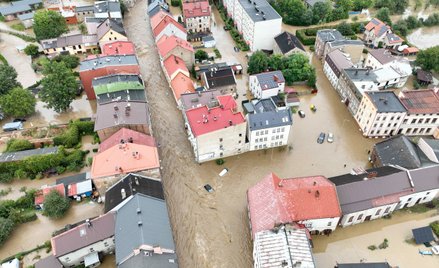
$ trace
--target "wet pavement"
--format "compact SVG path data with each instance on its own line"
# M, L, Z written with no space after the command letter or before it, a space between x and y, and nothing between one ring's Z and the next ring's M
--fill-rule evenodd
M429 250L423 245L417 245L413 243L408 243L404 240L413 238L411 230L415 228L423 227L434 221L439 219L437 211L433 210L422 214L411 213L400 211L393 214L391 219L380 219L349 227L338 229L329 236L319 236L313 238L314 248L314 255L317 267L328 268L332 268L337 262L341 263L358 262L361 260L368 262L379 262L388 261L390 265L402 268L410 268L414 267L433 268L439 267L439 256L424 256L418 253L418 250ZM384 238L388 239L389 247L385 249L379 249L372 251L366 248L371 245L378 245L383 242Z
M160 151L163 169L163 182L179 258L180 267L252 267L252 244L250 239L246 206L246 190L272 171L283 177L291 177L317 175L333 176L347 172L353 167L365 167L367 163L367 152L376 140L365 139L361 135L356 124L323 74L321 64L314 60L317 70L319 94L301 97L301 107L306 113L306 118L302 119L295 115L293 128L288 148L253 152L225 159L226 163L221 167L212 162L200 165L194 162L194 157L184 129L182 116L176 105L164 76L161 71L157 51L151 33L149 22L145 17L146 1L139 1L127 15L124 23L128 38L136 44L142 75L145 80L151 112L152 122L155 137L161 145ZM228 33L219 34L222 24L215 16L217 24L213 31L218 43L219 49L224 58L233 60L233 44ZM315 142L320 131L335 133L335 142L320 145ZM216 192L209 194L203 189L205 183L211 184ZM220 178L218 174L226 166L230 172L225 176ZM312 114L309 109L310 104L316 104L318 111ZM244 84L239 90L241 95L245 94ZM247 65L243 58L238 58L241 64Z

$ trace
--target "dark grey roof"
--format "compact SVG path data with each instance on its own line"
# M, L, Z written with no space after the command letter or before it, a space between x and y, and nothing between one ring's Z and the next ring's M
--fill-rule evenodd
M379 177L367 178L367 174L358 175L364 178L361 180L357 180L351 183L347 183L336 186L337 193L341 209L343 214L347 214L368 209L375 207L374 203L374 199L382 201L379 206L387 204L384 198L387 196L398 194L407 194L412 189L409 178L406 171L400 170L402 171ZM387 202L393 203L396 201L392 199Z
M142 84L143 84L143 81L138 74L113 74L111 75L105 76L101 76L93 79L92 83L93 87L95 86L112 83L119 82L138 82Z
M397 135L378 143L374 144L374 152L379 159L382 165L397 165L409 169L413 169L421 167L422 164L416 148L416 145L404 135Z
M337 176L329 178L327 178L337 186L359 181L361 181L370 174L370 176L378 177L382 177L401 172L401 171L402 170L395 167L387 166L383 166L381 167L364 170L367 172L363 174L354 174L350 173Z
M29 20L29 19L33 19L33 18L35 14L36 13L32 11L32 12L27 13L23 14L17 16L20 21Z
M439 165L437 165L433 166L425 167L413 170L410 170L409 173L411 177L415 187L415 191L417 192L421 192L439 188Z
M94 11L94 6L92 5L86 5L84 6L79 6L75 7L75 12Z
M147 8L147 12L150 18L151 17L153 16L161 10L168 11L169 11L169 8L167 4L164 0L154 0L149 4Z
M399 99L393 91L374 91L370 92L365 92L365 93L369 98L376 108L378 113L395 112L406 112L406 109L402 104Z
M180 99L182 106L183 110L186 110L198 107L207 105L210 108L219 106L219 101L218 103L217 96L219 96L223 94L218 90L210 90L208 91L199 91L195 93L186 93L181 95Z
M96 131L117 126L132 125L150 125L149 118L149 110L147 102L133 101L128 102L124 101L116 101L114 102L110 102L103 104L98 105L96 115L94 130ZM126 111L129 104L129 114Z
M161 182L157 179L151 178L136 174L132 174L130 173L117 182L108 189L105 194L105 213L111 210L119 204L126 198L139 193L149 196L164 200L164 196ZM123 188L126 196L127 197L123 198L121 192Z
M256 74L255 75L259 83L262 90L270 89L278 87L278 83L285 83L285 79L281 71L270 71L272 72L267 72Z
M89 173L81 173L70 176L61 178L60 178L56 180L56 184L64 184L65 187L69 186L68 185L80 182L85 181L90 177Z
M48 147L44 148L41 148L16 152L9 152L1 153L0 156L0 163L8 162L19 161L27 157L39 155L54 154L58 152L58 147Z
M423 69L418 69L416 73L417 79L424 82L432 83L433 81L432 73L427 71L421 70Z
M317 31L317 38L321 39L324 42L330 42L338 40L342 40L345 39L341 33L337 30L333 29L323 29Z
M308 5L312 7L317 3L319 2L323 3L327 0L305 0L305 1Z
M165 253L166 258L160 257L156 259L157 254L149 251L149 256L145 256L142 261L148 263L162 262L155 267L179 267L176 263L175 245L174 242L166 204L166 201L137 193L119 207L116 213L115 239L116 247L116 265L120 266L124 262L134 254L134 250L138 249L142 246L153 246L174 251L174 253ZM150 265L141 267L152 267ZM170 262L171 258L175 263ZM142 251L140 254L144 255Z
M65 47L70 46L81 45L85 43L97 43L97 37L98 36L94 35L71 34L67 35L61 36L60 37L53 39L49 39L41 40L40 42L43 48L43 49L56 48Z
M355 81L370 81L375 82L377 81L377 77L376 74L368 69L364 68L346 68L348 69L344 69L344 72L350 80Z
M305 51L305 49L296 36L288 32L284 32L273 38L283 54L287 53L295 48L301 49L301 50Z
M245 109L249 112L248 117L248 121L249 127L251 131L282 126L292 125L292 114L290 109L277 109L271 98L269 99L263 99L256 102L249 102L249 105L253 106L253 110L248 107Z
M94 12L94 13L98 13L117 12L121 12L120 5L121 4L117 1L104 1L100 2L95 2L94 6L93 4Z
M202 39L203 42L214 41L215 41L214 37L209 35L210 36L203 36Z
M225 68L213 71L208 71L203 73L206 79L208 89L214 89L220 87L236 85L236 82L233 71L230 66Z
M335 50L327 54L325 62L326 61L329 65L330 67L336 75L338 77L339 77L342 70L353 66L353 64L346 54L342 52L338 49L335 49Z
M423 137L424 142L431 148L438 159L439 159L439 140L434 139L430 138L427 138Z
M138 101L142 102L146 101L146 99L145 92L141 90L122 90L124 91L110 92L109 92L102 94L97 95L96 98L99 105L104 104L109 102L120 101Z
M414 229L412 229L413 236L415 240L416 244L421 244L429 242L436 240L435 239L433 235L432 228L429 226L425 226L427 227L422 227Z
M281 19L281 17L271 5L265 0L239 0L239 4L241 5L248 15L254 22L263 21L264 19L267 20Z
M126 34L123 25L122 20L118 19L108 18L107 19L97 26L97 33L98 39L102 38L108 31L112 30L122 35L126 36Z
M380 49L371 49L369 50L369 54L371 55L379 61L383 65L388 63L396 59L387 49L382 48Z
M118 265L118 268L132 268L136 267L149 268L174 268L178 267L176 256L175 254L154 254L154 256L153 257L149 256L145 256L144 254L139 254L130 258L126 261L124 262L120 265ZM170 262L170 258L172 261L174 262Z
M60 263L56 257L51 254L45 258L41 259L37 262L35 264L35 268L63 268L64 266Z
M196 67L196 71L197 77L203 73L208 71L210 70L217 69L217 70L225 68L229 68L230 66L225 62L221 62L219 63L215 63L211 64L201 65Z
M138 63L137 59L135 55L112 55L114 56L109 56L99 57L94 59L90 59L81 61L80 66L80 71L84 71L94 69L103 68L108 66L127 65L138 65Z
M381 263L353 263L337 264L336 268L391 268L391 267L387 262L383 262Z
M331 42L329 42L329 46L334 47L340 46L353 45L364 46L364 43L362 41L358 40L342 39L344 40L338 40Z
M12 5L11 3L11 5L0 7L0 14L4 16L15 14L20 12L24 12L32 10L32 9L29 5L25 4L21 4L17 5L18 4Z
M44 2L41 0L21 0L19 1L15 1L14 4L25 4L32 5L41 4Z

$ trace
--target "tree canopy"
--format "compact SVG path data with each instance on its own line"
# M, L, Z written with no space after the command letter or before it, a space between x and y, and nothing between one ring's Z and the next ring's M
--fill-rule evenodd
M13 231L14 223L11 219L0 217L0 245L2 245L6 240L12 231Z
M409 0L376 0L375 3L375 8L379 9L380 8L388 8L391 13L394 14L400 14L404 13L405 9L408 8L409 4Z
M8 152L14 152L32 149L34 149L34 145L28 140L22 139L18 139L12 138L14 139L10 139L7 143L7 147L5 151Z
M63 217L68 210L70 206L70 201L65 197L61 195L58 191L54 190L53 190L48 194L46 195L44 201L43 205L44 211L44 215L45 215L51 218L58 219Z
M196 59L201 62L202 61L208 59L208 53L206 51L202 50L197 50L195 53L195 59Z
M16 87L0 97L0 106L2 107L2 111L7 115L15 117L25 117L34 113L35 111L36 100L33 94L29 90L18 87Z
M6 93L10 90L16 87L21 87L21 85L17 80L17 73L15 69L11 66L10 65L0 64L0 95Z
M29 45L25 47L24 51L26 55L33 57L34 57L39 54L38 50L38 46L37 46L33 44L29 44Z
M375 17L384 22L390 26L392 26L392 21L391 21L389 8L385 7L379 9Z
M353 10L358 11L362 11L360 10L365 9L371 7L373 4L373 0L353 0Z
M351 25L347 24L345 21L343 22L337 26L337 30L344 36L348 36L356 34L355 33L352 28Z
M33 29L37 40L41 40L45 39L56 38L62 34L68 31L68 28L64 17L58 12L50 10L41 10L36 12L34 16L34 20Z
M39 93L39 97L42 101L46 103L48 108L52 108L58 113L66 111L70 106L71 103L75 98L77 92L78 86L76 79L72 71L68 68L66 66L64 62L51 61L45 65L43 69L43 74L46 76L40 81L43 87Z
M416 64L421 67L425 70L433 70L437 72L439 72L439 46L435 46L424 50L420 50L420 51L417 55Z

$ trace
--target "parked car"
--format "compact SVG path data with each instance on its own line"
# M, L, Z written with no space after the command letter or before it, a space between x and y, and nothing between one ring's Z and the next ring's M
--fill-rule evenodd
M26 119L22 118L17 118L12 121L14 122L26 122Z
M310 107L311 111L316 112L316 106L312 104Z
M228 171L228 170L229 169L225 168L219 173L219 177L220 175L221 177L225 175Z
M204 186L205 190L210 193L214 191L212 187L208 184L207 184L205 185Z
M305 116L305 112L303 110L299 110L298 113L301 118L304 118Z
M3 131L12 131L19 130L23 129L23 123L21 122L9 122L11 123L6 123L3 127Z
M322 132L322 134L321 132L317 140L317 143L322 144L324 142L326 134L325 136L325 133Z
M333 133L330 132L328 133L327 142L332 143L334 141L334 137Z

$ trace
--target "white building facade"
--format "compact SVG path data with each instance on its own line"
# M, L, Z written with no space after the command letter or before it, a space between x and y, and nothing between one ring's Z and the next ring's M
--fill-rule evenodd
M249 76L249 88L254 97L260 99L264 99L272 97L284 92L285 86L285 80L281 71L272 71L274 72L269 72L252 75Z
M355 212L343 215L340 224L343 228L344 227L357 224L362 223L366 221L377 219L390 214L395 210L398 204L396 201L395 203L393 203L360 211Z

